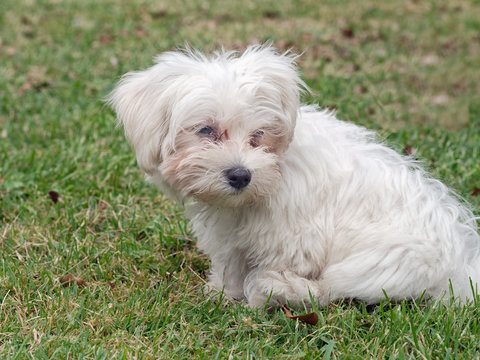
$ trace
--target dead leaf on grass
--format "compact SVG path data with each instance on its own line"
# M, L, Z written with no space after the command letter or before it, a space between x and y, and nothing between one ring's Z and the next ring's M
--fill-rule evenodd
M344 67L345 72L356 72L360 70L359 64L349 63Z
M475 197L477 197L480 193L480 188L479 188L475 186L472 191L471 195Z
M87 283L82 279L78 277L73 274L69 273L70 274L65 275L60 278L60 282L63 287L69 287L75 285L73 284L77 284L78 287L86 287L87 285Z
M349 27L347 28L345 28L341 29L341 34L342 32L343 37L351 39L352 38L354 38L355 34L353 28Z
M416 151L414 147L410 145L406 145L403 150L403 154L406 155L411 156L415 155Z
M263 16L266 18L271 19L276 19L281 17L281 13L279 11L275 10L267 10L263 12Z
M59 197L59 193L55 191L52 190L48 192L49 196L52 201L52 202L56 204L58 201Z
M304 323L312 325L316 325L318 322L318 314L314 312L309 313L301 315L293 316L287 305L283 304L281 308L284 312L287 318L289 319L298 320Z
M35 65L31 67L26 75L26 80L24 84L20 87L20 91L22 94L29 90L33 89L38 92L45 88L52 86L51 79L50 79L47 73L47 67Z
M333 111L336 111L337 109L337 105L333 104L326 104L322 106L324 107L323 108Z
M98 38L98 42L101 44L106 44L110 43L114 41L114 37L110 35L102 35Z
M168 11L166 9L162 8L158 9L157 9L150 12L150 15L153 17L151 18L157 19L166 17L168 15Z
M361 85L356 85L354 88L354 93L359 94L363 94L368 92L366 91L368 91L366 87Z

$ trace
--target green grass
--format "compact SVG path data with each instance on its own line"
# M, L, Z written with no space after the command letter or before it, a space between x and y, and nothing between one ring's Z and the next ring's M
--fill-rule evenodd
M113 113L101 102L122 73L151 65L154 54L188 43L207 51L220 47L241 48L252 42L271 40L281 49L290 48L304 53L299 62L306 81L315 93L305 100L336 108L339 117L377 130L387 143L401 151L406 145L412 146L429 171L456 189L480 213L480 197L472 194L480 186L480 2L476 1L294 1L174 1L1 0L0 7L0 359L306 358L427 358L480 359L479 307L477 303L463 308L424 304L385 304L372 308L360 303L340 302L319 310L320 324L311 327L288 319L280 311L270 314L208 297L202 290L209 259L196 251L194 239L182 215L182 210L145 183L120 129L116 128ZM60 278L71 272L87 282L87 287L61 287ZM60 194L57 204L50 199L49 191Z

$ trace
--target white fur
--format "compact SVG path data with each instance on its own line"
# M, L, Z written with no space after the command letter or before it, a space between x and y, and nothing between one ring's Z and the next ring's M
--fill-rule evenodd
M331 112L300 106L299 94L305 87L296 70L294 57L288 54L279 54L269 45L249 47L243 54L221 52L208 57L192 50L164 53L156 59L157 64L147 70L125 74L109 100L135 149L139 166L146 172L147 179L175 198L187 204L186 215L190 220L200 248L211 257L210 285L236 299L245 299L250 306L261 306L270 298L274 303L309 304L312 297L322 305L339 298L357 298L369 303L379 302L385 295L394 300L418 298L424 293L435 298L449 299L449 282L459 300L471 299L480 279L480 240L474 215L439 181L431 178L412 160L377 142L373 133L363 128L337 120ZM225 175L227 169L240 166L251 171L251 182L242 190L233 189ZM216 131L207 137L199 130L206 126Z

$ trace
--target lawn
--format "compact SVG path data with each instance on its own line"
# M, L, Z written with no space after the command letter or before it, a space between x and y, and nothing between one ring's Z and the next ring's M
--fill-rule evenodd
M180 46L186 42L207 52L222 47L240 49L248 44L271 40L281 50L291 48L302 55L299 61L302 74L314 92L303 100L336 109L339 117L376 130L387 143L399 151L413 152L433 175L442 179L473 205L476 214L480 213L480 8L479 0L389 1L247 0L243 1L53 0L0 0L0 359L77 359L318 358L332 359L399 358L480 358L480 306L474 303L464 307L419 303L383 304L372 306L345 300L317 310L320 320L315 327L286 318L284 313L250 309L211 296L202 292L209 260L195 249L195 240L179 207L144 182L131 149L103 100L124 72L148 67L157 53ZM77 277L66 282L67 273Z

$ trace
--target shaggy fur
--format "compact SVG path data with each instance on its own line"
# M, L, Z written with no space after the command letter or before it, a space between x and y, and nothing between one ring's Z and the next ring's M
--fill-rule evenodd
M480 279L480 240L474 215L439 181L431 178L411 159L400 155L376 141L374 134L364 128L337 120L333 113L299 105L299 95L305 86L297 73L294 56L278 53L269 45L249 47L243 54L222 51L209 57L192 50L165 53L156 58L156 64L147 70L126 74L108 99L135 150L138 163L150 181L171 196L186 204L186 212L198 241L198 247L211 257L210 285L235 299L243 299L251 306L261 306L270 298L273 303L308 304L312 298L324 305L338 298L357 298L369 303L379 302L387 294L391 300L415 299L424 294L436 298L449 298L449 283L459 300L471 299Z

